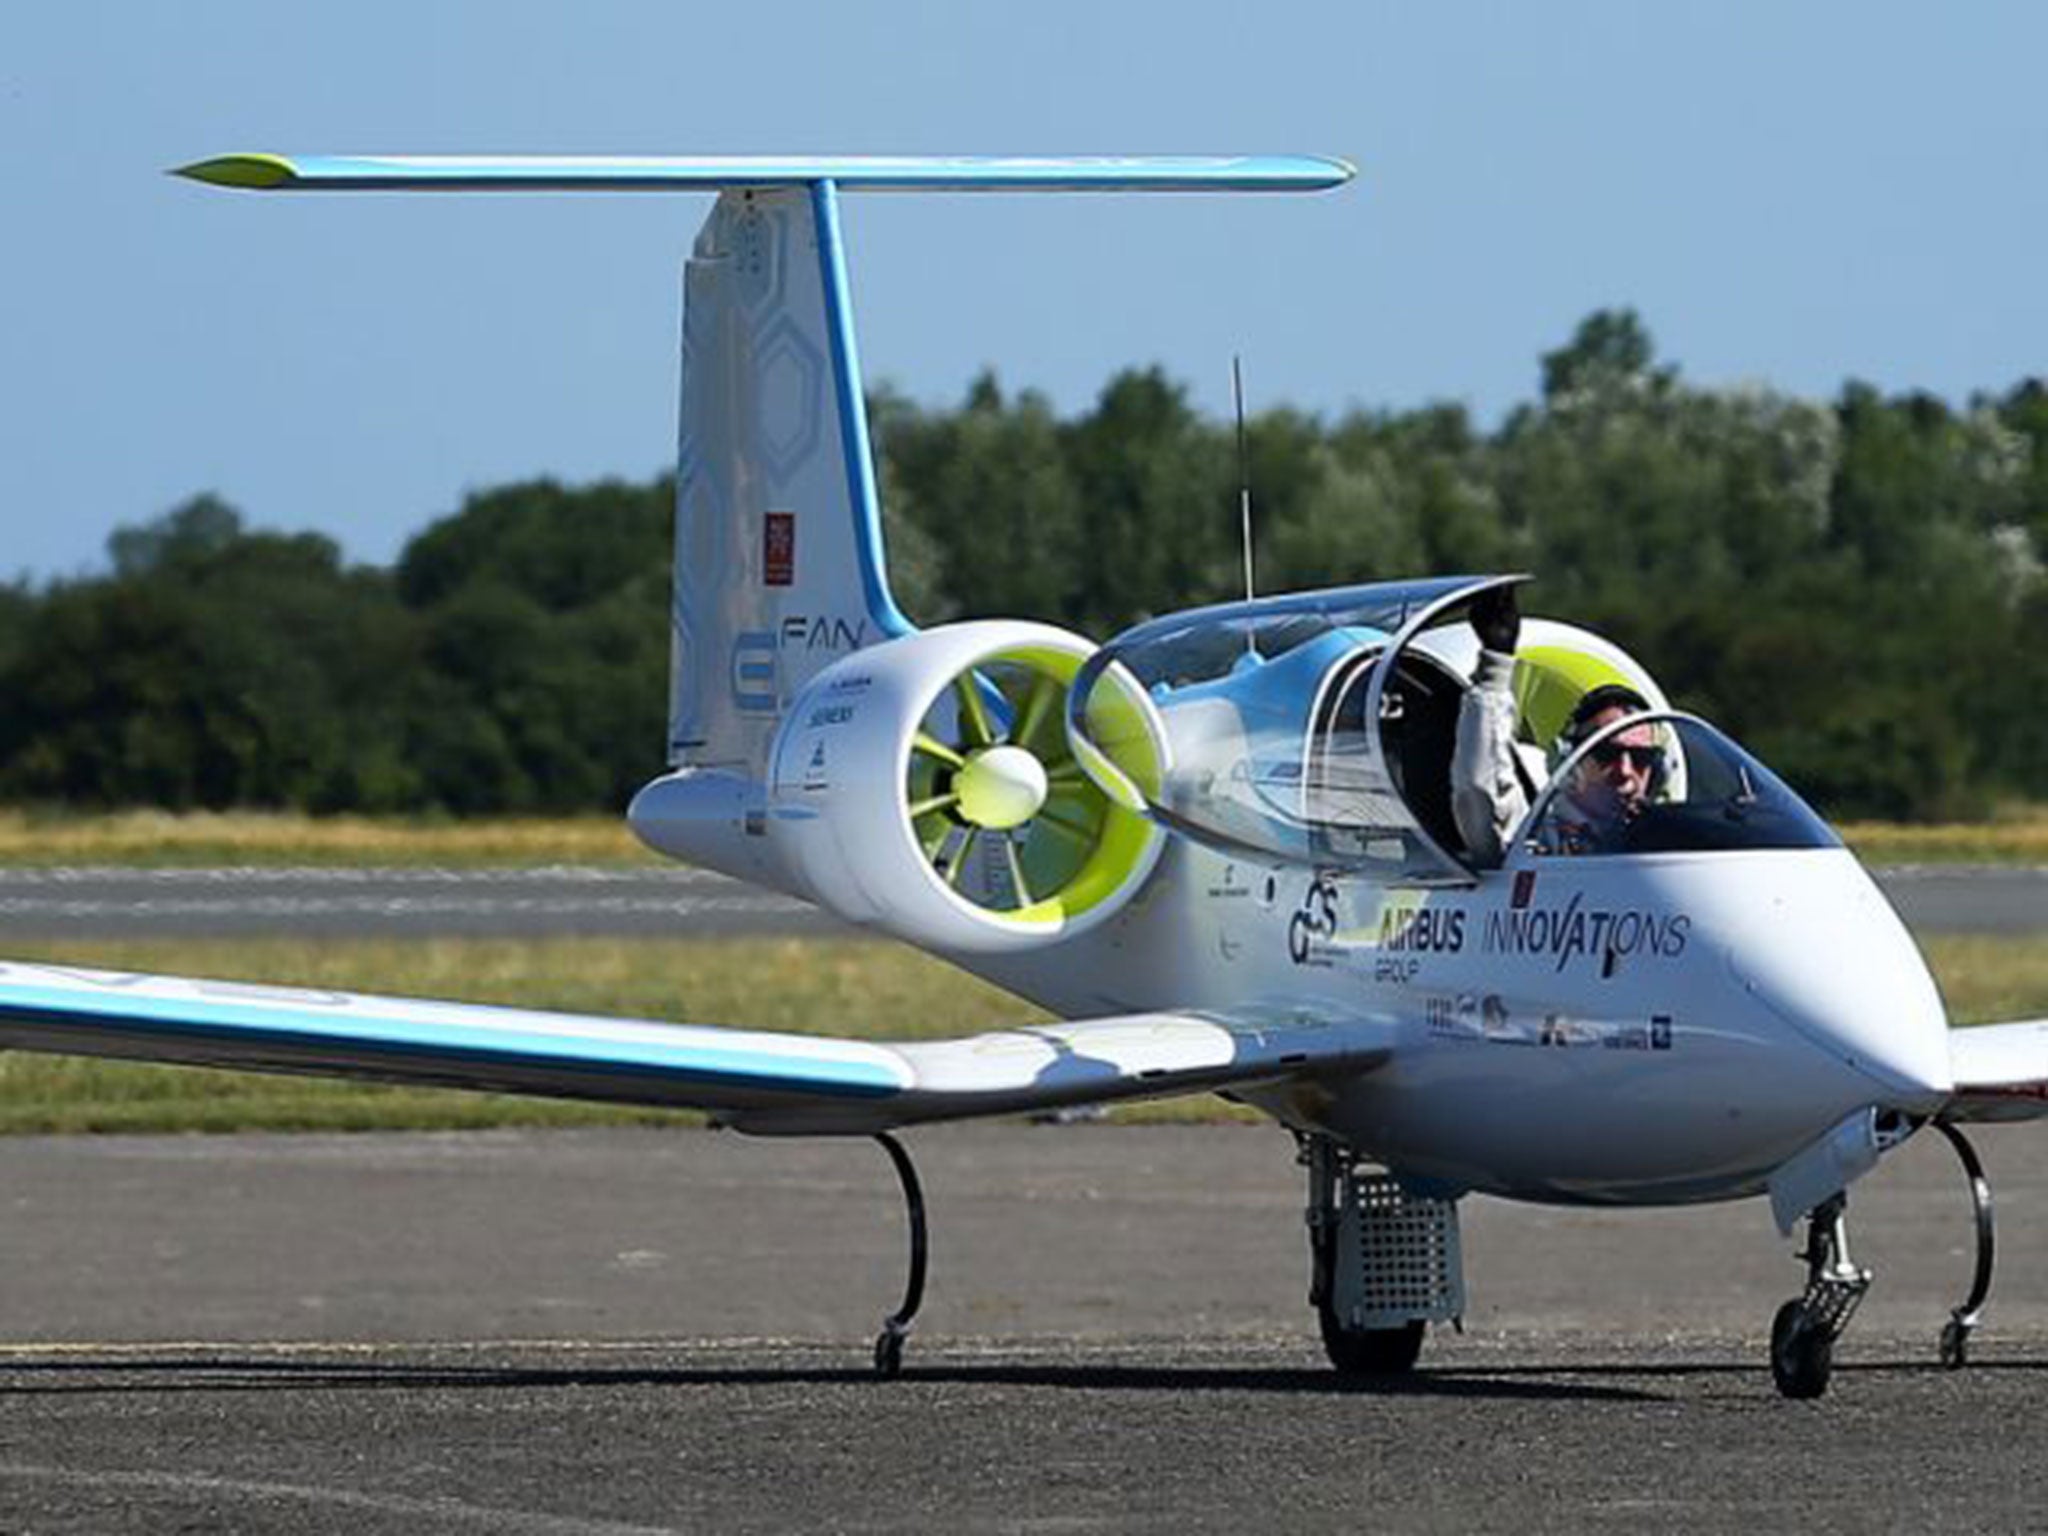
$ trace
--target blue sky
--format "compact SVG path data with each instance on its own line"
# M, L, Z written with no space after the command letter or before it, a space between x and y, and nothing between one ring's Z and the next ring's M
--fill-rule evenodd
M322 7L198 0L176 7L77 0L10 13L0 51L0 162L9 196L0 257L0 574L60 575L99 568L108 531L214 489L260 525L327 531L355 558L383 561L471 488L532 474L645 476L672 456L679 263L708 198L253 197L173 181L163 168L221 152L1313 152L1348 156L1362 173L1347 191L1308 198L863 198L846 210L857 317L868 374L928 403L951 404L984 366L1075 411L1122 365L1159 361L1221 415L1234 351L1243 352L1253 408L1284 402L1323 412L1460 399L1489 419L1535 390L1538 358L1595 306L1633 304L1688 378L1830 396L1848 376L1961 398L2047 369L2048 119L2037 103L2048 8L2018 3L1410 4L910 3L757 5L366 0Z

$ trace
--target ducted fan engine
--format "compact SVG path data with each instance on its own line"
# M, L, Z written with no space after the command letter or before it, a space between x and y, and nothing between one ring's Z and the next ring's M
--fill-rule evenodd
M1094 646L1057 628L1018 621L981 621L923 631L859 651L818 674L793 703L774 749L772 818L791 871L833 907L924 944L964 950L1020 949L1078 933L1113 914L1139 886L1159 856L1162 834L1144 815L1111 802L1076 762L1066 736L1067 692ZM1126 748L1142 757L1160 748L1145 738Z

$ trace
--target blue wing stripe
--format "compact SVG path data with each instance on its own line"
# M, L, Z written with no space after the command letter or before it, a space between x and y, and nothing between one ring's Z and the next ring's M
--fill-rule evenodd
M809 184L829 180L844 188L923 190L1307 191L1333 188L1350 179L1355 169L1343 160L1313 156L923 157L534 157L230 155L182 168L180 173L227 186L294 189L649 190Z
M0 990L0 1017L70 1030L85 1026L170 1039L208 1040L401 1059L430 1057L504 1066L527 1064L576 1073L630 1072L645 1077L861 1098L888 1096L902 1091L906 1077L881 1063L682 1042L539 1031L445 1020L426 1022L394 1019L340 1009L312 1017L268 1006L206 999L123 995L113 1007L74 992L11 984ZM76 1039L73 1048L90 1049L86 1041ZM643 1025L650 1035L663 1026Z

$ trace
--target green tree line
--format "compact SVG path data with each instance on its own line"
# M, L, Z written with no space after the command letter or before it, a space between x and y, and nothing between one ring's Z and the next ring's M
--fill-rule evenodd
M1832 814L1918 819L1972 816L2002 797L2048 798L2048 575L2048 390L2036 379L1964 405L1850 383L1830 402L1687 383L1630 311L1603 311L1542 361L1540 394L1488 431L1456 404L1324 418L1283 407L1253 417L1246 437L1261 592L1440 572L1524 569L1537 575L1524 607L1596 628L1647 661L1675 700L1729 727ZM512 813L617 808L658 766L665 716L671 481L564 486L543 480L482 491L415 537L391 568L346 564L331 539L257 531L211 494L111 537L107 575L0 590L0 796L13 804ZM1234 428L1195 412L1182 385L1149 368L1118 374L1088 411L1062 419L1043 396L982 377L956 409L932 409L884 391L870 401L893 581L905 610L924 622L984 613L1040 617L1102 638L1146 615L1235 596L1241 583Z

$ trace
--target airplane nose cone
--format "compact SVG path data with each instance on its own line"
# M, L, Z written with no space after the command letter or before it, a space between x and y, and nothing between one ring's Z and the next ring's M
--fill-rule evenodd
M1728 955L1731 970L1750 993L1809 1040L1870 1081L1881 1104L1910 1112L1933 1112L1953 1091L1946 1015L1935 984L1909 933L1865 871L1845 852L1811 864L1798 880L1775 884L1757 921L1731 940Z

